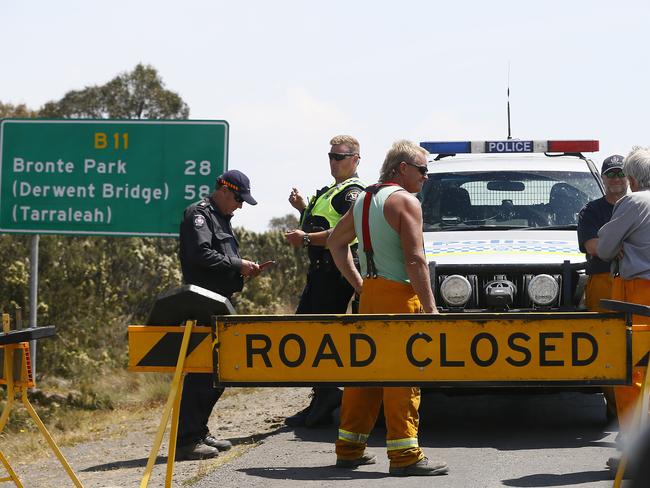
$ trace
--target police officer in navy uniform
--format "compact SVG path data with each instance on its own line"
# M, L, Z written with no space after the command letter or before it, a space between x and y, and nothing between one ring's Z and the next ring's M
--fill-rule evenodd
M235 210L242 208L244 202L253 205L258 204L251 194L249 178L238 170L231 170L224 173L217 179L214 192L200 201L186 208L180 227L180 259L184 282L205 288L230 299L234 293L242 290L245 276L254 277L261 272L258 264L240 257L237 240L234 236L230 221ZM189 373L185 377L180 409L176 456L177 460L212 458L218 455L219 451L230 449L230 441L216 439L210 434L207 424L213 408L224 390L214 387L212 373Z
M600 299L612 299L612 291L613 277L610 273L610 263L602 260L597 256L598 232L601 227L611 220L614 206L628 191L628 183L623 170L624 156L614 154L603 161L601 172L601 178L605 192L604 196L588 203L579 213L577 229L578 241L580 250L586 254L587 263L586 268L587 281L585 291L586 308L593 311L608 312L600 307ZM606 401L607 417L612 420L617 417L613 388L604 386L603 391Z
M293 188L288 201L301 214L300 229L295 229L286 233L285 237L293 247L306 247L310 263L305 287L302 293L296 314L340 314L345 313L354 291L351 285L341 276L326 245L327 238L336 224L354 203L360 192L364 189L364 185L356 174L360 158L360 149L358 141L351 136L340 135L330 139L331 148L328 154L331 174L335 179L334 183L321 189L306 203L297 189ZM311 427L331 422L331 414L340 404L342 393L337 387L318 387L313 390L312 400L308 407L285 420L286 425ZM356 261L356 245L353 245L353 253Z

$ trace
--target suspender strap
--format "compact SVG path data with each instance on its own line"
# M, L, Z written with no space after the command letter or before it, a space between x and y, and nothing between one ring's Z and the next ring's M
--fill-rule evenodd
M373 256L374 254L370 237L369 220L369 210L372 197L382 188L388 186L400 186L395 183L384 183L382 184L377 184L367 187L364 197L362 213L362 227L363 249L366 257L367 273L366 278L377 278L377 270L375 265Z
M366 257L367 271L367 278L377 278L377 273L373 257L373 252L369 229L369 209L373 194L368 188L364 196L362 219L362 232L364 252Z

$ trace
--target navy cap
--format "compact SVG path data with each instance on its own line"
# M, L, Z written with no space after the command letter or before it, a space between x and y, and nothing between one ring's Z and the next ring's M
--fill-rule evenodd
M612 169L623 169L624 156L619 155L612 155L605 159L603 162L601 170L601 174L605 174L607 172Z
M250 180L245 174L237 170L229 170L218 177L216 183L227 187L237 193L243 200L251 205L256 205L257 201L252 196L250 192Z

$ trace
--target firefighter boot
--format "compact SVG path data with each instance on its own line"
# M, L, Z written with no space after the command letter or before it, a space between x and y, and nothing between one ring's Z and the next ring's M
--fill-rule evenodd
M404 467L389 468L389 474L392 476L432 476L446 474L448 471L448 465L443 461L433 462L425 457L415 463Z

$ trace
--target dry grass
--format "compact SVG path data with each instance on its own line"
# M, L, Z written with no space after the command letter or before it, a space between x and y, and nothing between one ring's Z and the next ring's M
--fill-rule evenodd
M86 397L97 400L97 405L90 403L81 407L55 404L47 405L32 404L34 408L58 446L67 446L102 437L119 437L134 424L153 429L155 425L147 425L152 417L151 410L158 410L167 399L171 381L171 375L154 373L131 373L121 370L109 372L103 375L81 380ZM49 454L50 450L36 425L31 419L19 398L15 399L8 423L0 437L3 452L10 458L27 462ZM53 379L47 379L37 386L48 394L59 393L65 396L74 387L74 383ZM0 402L3 409L6 402Z
M58 446L69 446L99 438L123 437L135 424L140 429L153 433L157 427L160 410L167 400L173 375L158 373L133 373L123 370L114 370L99 376L81 379L75 382L53 378L46 379L36 386L49 395L57 393L64 397L80 383L87 402L83 407L57 404L43 405L33 402L33 406ZM17 396L7 425L0 436L1 451L10 458L28 462L51 454L50 448ZM224 397L248 394L258 390L254 388L242 389L235 388L226 390ZM4 408L5 402L1 401L0 408ZM97 404L91 403L94 398Z

